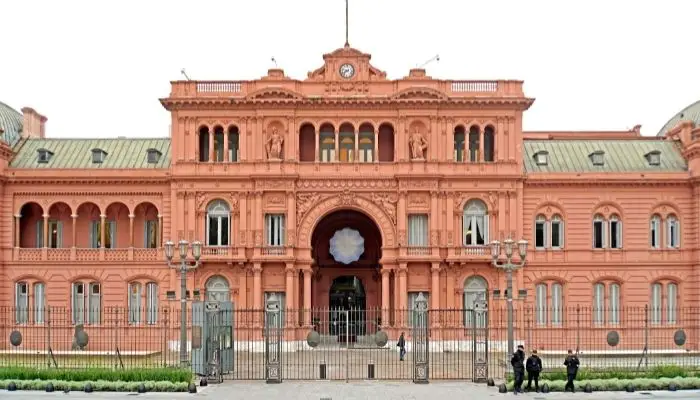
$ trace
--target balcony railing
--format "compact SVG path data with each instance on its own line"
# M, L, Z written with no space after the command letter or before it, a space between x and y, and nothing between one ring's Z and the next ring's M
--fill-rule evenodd
M13 260L23 262L37 262L41 261L58 262L69 262L73 261L82 262L94 262L99 261L112 262L133 261L146 262L165 261L162 249L154 248L86 248L13 248Z
M261 248L261 255L266 256L285 256L287 253L287 247L277 246L267 246Z

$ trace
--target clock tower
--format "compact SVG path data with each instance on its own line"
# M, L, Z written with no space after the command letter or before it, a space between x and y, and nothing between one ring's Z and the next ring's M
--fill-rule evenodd
M346 46L324 55L324 65L312 72L308 73L307 81L348 82L386 81L386 73L374 67L370 63L371 55L364 53L347 45Z

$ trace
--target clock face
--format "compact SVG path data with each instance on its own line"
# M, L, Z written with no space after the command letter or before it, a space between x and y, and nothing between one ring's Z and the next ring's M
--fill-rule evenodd
M351 64L346 63L346 64L341 65L339 72L342 78L348 79L354 76L355 72L354 66Z

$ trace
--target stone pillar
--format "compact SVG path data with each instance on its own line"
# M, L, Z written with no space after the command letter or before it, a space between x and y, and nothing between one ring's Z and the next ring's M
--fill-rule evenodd
M376 128L376 132L374 132L373 145L373 156L372 158L373 162L377 163L379 162L378 158L379 158L378 150L379 132L379 128Z
M42 232L43 239L43 243L42 247L44 248L48 248L49 246L48 240L49 236L49 228L48 224L49 220L49 215L44 213L43 218L43 234Z
M382 326L389 326L389 322L390 300L390 275L391 271L390 269L382 268L381 272L382 280L382 287L381 291L382 295L381 303L382 311Z
M319 162L320 158L320 133L319 129L314 129L315 141L315 149L314 158L315 162Z
M294 118L290 116L288 119L288 137L285 138L285 143L289 143L285 150L283 145L283 150L282 159L286 159L291 161L298 160L298 153L299 133L297 130Z
M20 246L20 234L21 218L21 214L20 216L19 214L14 216L15 222L14 237L15 247L19 248Z
M285 268L286 276L286 289L285 293L286 301L286 314L285 312L286 321L283 321L284 325L290 327L295 325L294 317L293 315L295 294L294 291L294 282L295 274L296 270L293 263L287 263Z
M264 306L262 303L262 276L262 267L260 263L254 263L253 268L253 304L252 309L256 310L255 314L255 324L260 325L262 321L259 320L259 310L263 310Z
M134 221L135 215L133 214L129 214L129 241L129 247L133 248L134 246Z
M157 236L158 234L157 241L157 246L160 248L164 247L163 246L163 239L162 241L163 235L163 216L159 214L157 217L158 219ZM171 225L171 229L172 230L172 226ZM172 232L171 230L171 234L172 234Z
M78 216L77 214L73 214L71 215L72 223L72 247L75 248L77 247L77 220Z
M228 130L224 130L224 141L223 145L224 151L224 156L223 158L224 162L229 162L231 161L229 157L229 134Z
M356 131L354 133L354 139L353 162L359 162L359 154L358 156L359 150L359 126Z
M303 322L304 326L311 326L311 311L312 291L311 287L312 283L312 270L309 268L303 270L304 288L303 300L304 318Z
M402 310L408 310L407 277L407 264L402 262L399 266L399 304L398 308ZM406 326L408 314L406 311L401 314L400 322L399 326L404 327Z
M263 194L262 191L255 191L255 212L253 216L254 221L253 224L255 228L254 235L254 247L261 247L263 243L262 242L262 229L264 218L263 213L262 198Z
M105 247L105 229L106 215L102 214L101 216L100 214L100 248L104 249Z
M208 150L209 154L209 162L214 162L214 145L215 141L214 130L210 127L209 134L209 146Z
M286 228L287 232L285 232L286 244L289 247L295 247L296 243L296 239L294 236L296 224L296 200L295 195L293 189L286 192L287 198L287 203Z
M339 131L340 127L336 128L335 129L334 133L335 137L334 142L335 149L335 153L333 159L330 161L337 162L339 159Z
M407 244L402 242L406 240L405 236L406 230L406 200L407 194L406 190L400 190L399 195L397 207L397 226L399 234L399 246L404 246Z
M433 262L431 269L431 287L430 298L431 306L430 308L435 310L440 309L440 271L440 262ZM439 322L437 318L433 318L433 324L437 324Z

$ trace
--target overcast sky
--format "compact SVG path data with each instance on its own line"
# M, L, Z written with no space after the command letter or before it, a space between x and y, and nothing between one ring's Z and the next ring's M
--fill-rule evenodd
M525 130L624 130L641 123L644 135L653 135L679 110L700 98L700 52L698 45L699 0L576 0L501 0L350 0L350 45L373 55L372 64L393 79L405 76L410 69L439 53L441 61L426 66L430 76L445 79L523 79L527 95L537 99L525 116ZM29 105L48 117L47 137L167 136L169 117L157 100L169 94L169 81L182 78L179 71L184 67L191 79L243 80L260 78L271 65L272 55L289 76L300 79L323 63L322 55L344 45L345 0L162 0L79 1L75 0L0 0L0 44L3 48L0 64L0 100L17 109Z

